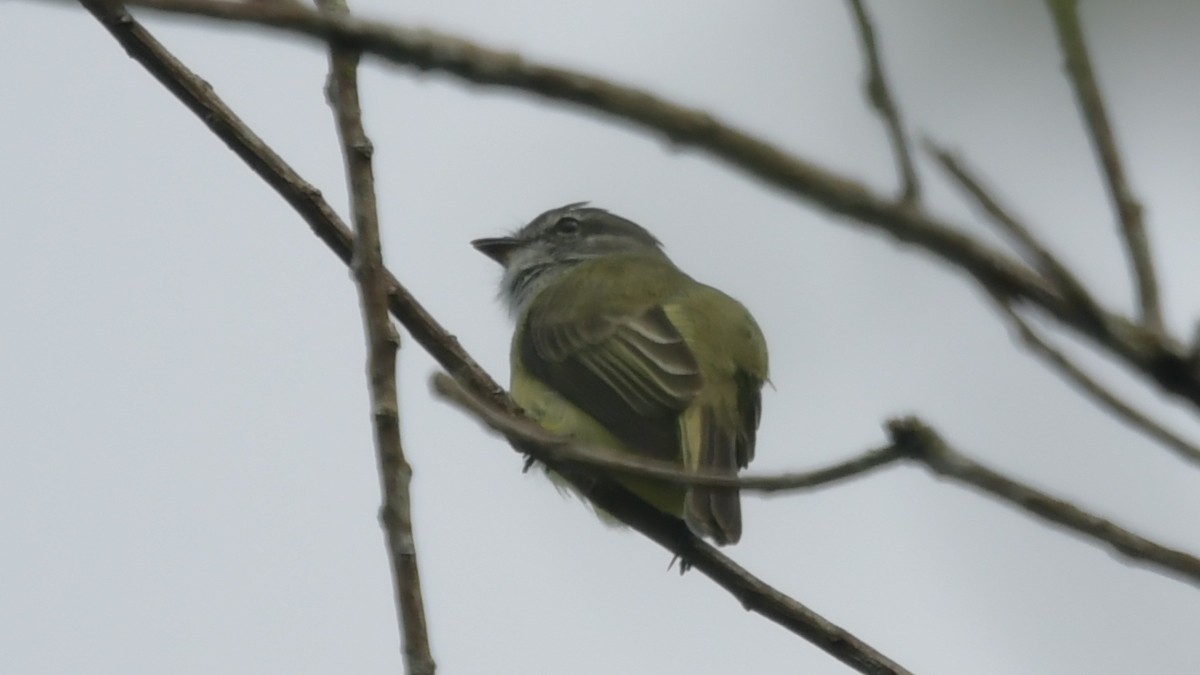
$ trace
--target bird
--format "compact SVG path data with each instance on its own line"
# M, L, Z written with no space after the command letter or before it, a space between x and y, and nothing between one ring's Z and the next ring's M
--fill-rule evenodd
M747 308L720 290L698 282L674 264L655 235L633 221L582 201L546 211L510 235L473 240L472 246L504 267L499 295L515 322L510 352L511 393L516 403L544 428L578 441L672 463L682 469L734 476L753 459L762 406L761 390L768 379L768 352L762 332ZM737 543L742 536L742 512L737 488L674 484L645 477L623 476L617 479L652 506L683 520L692 532L721 545Z

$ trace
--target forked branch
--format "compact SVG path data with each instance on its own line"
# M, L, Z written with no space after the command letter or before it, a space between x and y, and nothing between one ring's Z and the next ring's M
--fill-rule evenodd
M1012 240L1015 244L1047 280L1056 286L1073 309L1087 321L1095 324L1100 331L1111 330L1103 324L1107 319L1108 313L1094 298L1077 276L1044 244L1033 234L1033 230L1014 216L966 166L958 157L929 139L925 139L924 144L926 149L945 171L988 217L987 221Z
M131 0L130 4L230 21L246 22L349 45L407 67L445 72L473 83L515 89L590 109L662 134L675 143L699 148L776 188L927 251L973 276L982 286L1033 304L1121 359L1169 392L1184 398L1200 409L1200 374L1191 367L1189 349L1167 335L1109 313L1100 323L1084 315L1044 278L1015 259L962 233L961 228L919 208L874 193L861 183L828 170L715 118L706 112L684 107L647 92L574 71L542 64L514 53L499 51L455 37L352 18L329 17L290 3L246 3L217 0Z
M910 672L846 631L757 578L712 547L691 534L681 522L666 515L637 498L614 481L566 466L558 466L551 457L541 456L537 458L553 467L591 501L676 555L726 589L746 607L783 626L859 672L874 675L904 675ZM302 179L231 111L200 78L186 68L125 11L124 6L104 0L79 0L130 53L296 209L313 230L347 265L351 262L354 237L313 186ZM439 363L472 390L495 400L505 409L518 411L514 403L392 275L385 273L385 283L390 284L388 302L393 315Z

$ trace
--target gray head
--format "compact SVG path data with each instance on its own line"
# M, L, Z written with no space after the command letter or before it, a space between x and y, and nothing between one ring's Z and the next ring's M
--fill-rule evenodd
M660 242L644 228L633 222L599 208L589 207L585 201L544 212L510 236L478 239L471 242L474 247L505 267L500 293L514 315L519 315L526 305L550 282L579 263L597 258L616 255L651 255L665 257Z

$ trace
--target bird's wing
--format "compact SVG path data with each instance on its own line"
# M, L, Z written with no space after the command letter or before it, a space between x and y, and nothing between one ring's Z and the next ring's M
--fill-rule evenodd
M752 459L761 403L759 391L766 376L766 354L761 333L745 308L718 290L698 285L647 298L632 311L616 311L626 303L608 301L619 292L600 294L575 286L573 311L563 311L562 298L547 292L531 305L524 319L515 354L526 370L598 422L634 452L692 468L733 475ZM694 530L724 544L736 542L742 533L739 498L737 489L694 487L688 491L682 514ZM565 282L582 284L581 277Z
M703 382L695 356L662 307L655 305L626 316L592 315L581 321L545 320L531 310L518 349L523 365L533 374L603 425L638 453L671 461L679 461L679 439L678 418L701 389Z

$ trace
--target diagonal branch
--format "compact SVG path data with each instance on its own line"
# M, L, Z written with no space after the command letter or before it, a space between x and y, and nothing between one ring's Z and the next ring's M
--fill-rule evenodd
M324 199L317 188L305 180L240 119L212 90L208 84L180 62L120 5L102 0L78 0L106 28L128 53L177 98L296 211L316 235L347 265L352 263L354 237L350 229ZM459 344L456 338L442 327L385 268L389 308L421 346L451 374L474 387L480 393L519 409L508 401L505 392Z
M1032 230L1011 214L957 157L931 140L925 139L924 144L926 149L941 166L978 205L989 216L990 222L1014 240L1032 260L1034 265L1053 283L1059 288L1065 298L1076 305L1077 311L1093 322L1103 325L1107 314L1074 273L1033 234Z
M471 393L449 376L439 373L431 377L431 386L436 394L446 399L492 429L521 444L536 444L557 463L577 463L622 474L646 477L677 484L731 487L746 491L770 494L803 490L827 486L893 463L905 457L893 444L869 450L855 457L819 470L764 476L731 476L717 472L681 470L678 464L634 455L618 454L610 449L592 445L581 445L568 438L550 432L523 415L516 415Z
M600 508L658 543L692 568L698 570L735 597L745 610L755 612L803 638L859 673L874 675L912 675L910 671L877 651L852 634L756 577L714 547L692 534L681 520L657 510L635 498L617 483L599 478L594 471L581 471L570 465L555 465L548 455L540 455L536 445L521 448L563 476Z
M615 482L588 472L582 473L568 465L561 466L533 448L529 451L569 481L589 500L679 557L730 592L743 606L788 629L859 672L872 675L906 675L908 671L862 641L756 577L689 532L681 522L653 508ZM313 230L345 263L350 264L353 236L313 186L302 179L235 115L202 80L180 63L118 4L103 0L79 0L135 58L202 120L205 124L300 213ZM471 389L498 402L504 409L520 410L488 374L479 367L448 332L389 274L389 307L398 320L439 363Z
M1107 181L1107 186L1121 225L1121 230L1137 288L1142 322L1152 330L1162 332L1164 325L1154 265L1143 217L1143 208L1128 182L1112 128L1092 65L1078 15L1078 0L1047 0L1065 61L1066 69Z
M359 52L331 45L327 95L335 117L345 163L355 232L352 268L357 281L367 342L367 366L376 451L383 497L380 516L387 538L406 674L431 675L437 670L430 648L411 512L411 468L404 454L399 427L399 406L396 377L396 357L400 339L388 313L388 278L384 266L372 162L373 148L363 126L357 76ZM316 0L322 12L349 14L345 0Z
M877 195L858 182L822 168L753 135L723 123L707 113L681 106L643 91L570 70L540 64L514 53L493 50L462 39L423 30L413 30L347 17L328 17L292 4L235 3L212 0L133 0L129 4L228 21L249 22L279 30L341 42L410 68L442 71L473 83L516 89L554 100L571 103L659 133L675 143L699 148L769 185L931 253L972 276L982 287L1032 303L1109 351L1167 391L1200 406L1200 373L1191 368L1187 349L1170 337L1109 313L1101 324L1082 314L1050 284L1020 262L958 231L953 225L921 209Z
M1007 300L997 297L994 300L1027 347L1049 364L1067 380L1073 383L1098 404L1143 433L1170 449L1182 458L1196 464L1200 464L1200 447L1188 441L1132 406L1085 372L1062 352L1051 345L1038 334Z
M899 110L894 102L879 53L875 31L863 0L849 0L854 15L867 69L865 90L872 107L880 116L887 131L902 182L901 201L905 203L914 203L920 200L920 186L907 136L904 131Z
M1188 553L1161 545L1080 508L1068 502L1023 484L977 462L951 447L934 430L915 418L890 421L889 426L894 442L913 459L920 462L937 475L965 483L1010 503L1046 521L1057 524L1108 546L1132 562L1141 563L1159 572L1164 572L1200 586L1200 559Z

